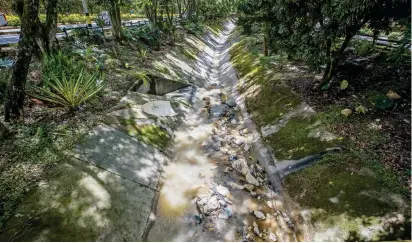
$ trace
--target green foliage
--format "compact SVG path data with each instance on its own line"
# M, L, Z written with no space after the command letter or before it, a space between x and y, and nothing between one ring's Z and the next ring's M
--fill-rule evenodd
M58 14L58 23L66 24L85 23L86 23L86 16L83 14ZM20 26L21 22L19 17L15 15L6 15L9 27L10 26ZM125 14L121 14L122 19L127 19L131 18L133 19L143 17L142 15L136 14L129 14L123 13ZM46 18L46 14L40 14L39 17L42 22L45 22ZM97 15L90 15L91 19L96 19Z
M42 64L43 84L47 86L51 82L52 82L56 79L62 79L63 75L68 77L78 72L84 66L82 62L79 62L73 57L69 54L62 51L58 51L57 53L48 56L44 56L42 60Z
M183 23L183 28L190 34L196 35L200 35L202 34L204 30L204 26L202 22L197 20L195 21L187 21Z
M136 85L141 81L143 82L143 85L147 87L150 83L152 81L150 77L149 76L148 72L147 72L143 70L140 70L135 72L134 71L133 75L136 81L133 84L129 90L133 90Z
M368 95L368 99L371 104L378 109L385 109L389 108L393 105L393 101L391 100L383 94L378 92L370 92Z
M361 56L367 55L369 53L373 50L373 46L372 42L364 40L355 40L357 41L353 41L353 42L355 49L355 54Z
M145 63L146 59L147 61L148 55L148 50L144 48L140 48L138 51L139 60L143 63Z
M154 48L159 48L163 41L167 38L163 31L161 29L157 28L150 28L150 26L146 25L141 27L135 28L130 28L125 30L126 38L134 40L139 40L146 44L147 45Z
M361 105L355 108L356 112L364 114L366 114L368 110L365 106Z
M12 59L6 58L1 58L0 61L0 68L8 68L12 67L14 62L13 61Z
M6 92L6 88L10 78L11 78L11 70L5 69L0 69L0 103L2 102L5 96Z
M67 77L65 73L62 73L61 78L54 77L53 82L48 82L44 87L30 86L29 85L30 95L37 98L69 109L74 110L91 98L97 94L104 86L101 80L97 80L98 72L90 76L86 74L85 70L83 68L78 75L71 75Z
M394 21L410 16L409 5L408 1L402 0L385 0L381 1L365 0L356 1L348 0L316 1L318 0L299 1L279 0L258 1L252 0L241 0L238 9L242 13L239 23L245 23L247 29L250 29L251 23L257 23L261 25L260 33L268 38L271 49L275 52L281 51L286 52L290 58L306 61L313 69L320 70L323 65L327 64L326 77L325 83L334 75L336 67L342 57L343 52L355 34L368 23L370 28L377 31L387 30Z
M8 25L11 26L20 26L21 22L19 17L15 15L8 15L6 16L8 23Z
M348 82L347 80L343 80L340 84L340 89L342 90L346 90L344 89L348 88L349 83Z

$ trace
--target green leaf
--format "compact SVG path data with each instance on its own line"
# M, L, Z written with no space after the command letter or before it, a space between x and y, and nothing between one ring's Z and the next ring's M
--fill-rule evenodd
M330 82L329 82L325 84L321 87L321 90L328 90L330 86Z
M379 93L378 94L374 94L374 95L368 98L369 102L375 107L379 109L386 109L392 106L393 105L393 101L391 100L383 94Z
M343 90L345 90L348 86L349 84L347 80L343 80L340 85L340 89Z
M355 108L356 112L364 114L369 110L367 108L361 105Z

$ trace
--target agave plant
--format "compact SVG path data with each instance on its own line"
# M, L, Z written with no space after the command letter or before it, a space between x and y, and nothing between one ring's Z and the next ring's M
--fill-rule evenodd
M6 58L4 59L0 59L0 68L9 68L13 66L14 65L14 61L12 59Z
M104 86L103 82L97 79L99 73L96 73L90 76L86 75L83 68L78 75L72 75L67 78L63 72L61 79L54 76L54 80L43 87L32 86L28 86L30 95L36 98L52 103L59 105L72 111L77 108L87 100L88 100L97 94Z

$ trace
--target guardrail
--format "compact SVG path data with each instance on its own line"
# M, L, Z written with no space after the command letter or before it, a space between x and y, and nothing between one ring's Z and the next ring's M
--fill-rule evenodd
M2 29L4 30L0 30L0 48L3 47L18 43L19 39L20 29ZM59 31L56 36L60 37L63 33L65 38L69 38L69 32L73 30L83 29L87 29L100 31L101 27L97 26L96 23L93 23L92 27L91 27L86 24L75 25L69 26L61 25L63 26L57 26ZM131 27L137 27L145 25L147 25L149 21L147 20L130 20L126 21L122 21L122 26L130 28ZM113 27L110 26L105 26L107 27L103 27L103 31L108 30L109 30ZM10 39L8 42L7 40L2 43L1 41L1 37ZM176 18L175 16L174 21L175 22L179 22L183 19L180 18ZM163 17L163 21L167 20Z

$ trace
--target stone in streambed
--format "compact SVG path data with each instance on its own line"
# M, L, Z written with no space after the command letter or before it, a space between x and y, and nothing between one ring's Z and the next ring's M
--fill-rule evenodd
M265 220L266 218L266 216L260 211L255 211L253 212L255 216L255 217L259 219L260 220Z
M257 179L252 175L250 174L252 173L248 172L247 171L246 176L245 178L248 183L253 185L255 186L259 186L259 183Z
M243 190L245 187L234 182L230 182L228 183L231 188L234 189Z
M222 195L226 197L228 197L230 194L229 190L225 187L220 185L216 187L216 190Z

